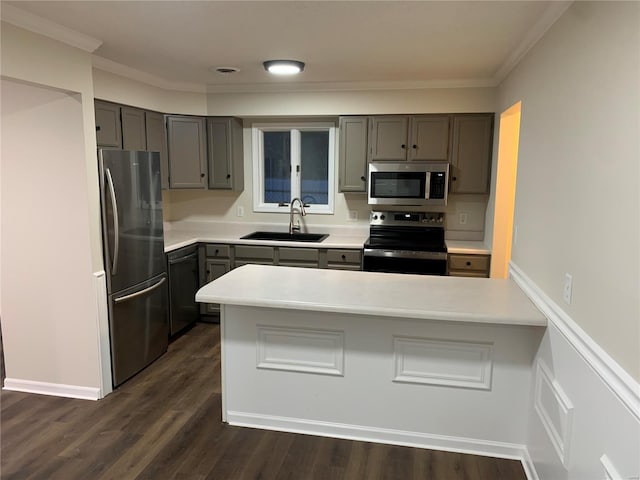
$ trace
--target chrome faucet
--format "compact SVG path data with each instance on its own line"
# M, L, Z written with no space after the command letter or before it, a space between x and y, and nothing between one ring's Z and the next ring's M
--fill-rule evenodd
M294 205L296 201L300 204L300 215L305 217L306 213L305 208L303 203L300 198L296 197L291 200L290 205L290 213L289 230L289 234L293 234L295 232L300 232L301 228L298 220L294 225L293 221L294 213Z

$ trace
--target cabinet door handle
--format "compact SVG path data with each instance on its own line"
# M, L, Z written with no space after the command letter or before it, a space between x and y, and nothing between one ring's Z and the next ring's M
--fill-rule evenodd
M200 175L201 178L204 178L205 176L204 172L203 174L202 172Z
M365 176L361 176L360 178L362 181L366 181L366 177Z
M415 144L413 145L412 146L413 149L417 149L419 147Z
M471 262L469 261L467 261L466 264L466 266L471 266Z
M230 173L229 175L228 173L226 176L226 179L230 179L231 177Z
M101 127L100 126L96 126L96 131L100 131L101 129Z
M404 145L403 143L401 146L402 149L405 149L406 147L405 143Z
M456 181L457 179L458 178L454 176L453 178L452 176L452 181Z
M346 260L346 255L342 254L341 256L342 260Z

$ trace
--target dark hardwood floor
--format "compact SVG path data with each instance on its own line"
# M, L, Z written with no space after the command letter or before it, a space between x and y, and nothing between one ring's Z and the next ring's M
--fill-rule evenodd
M155 479L220 479L348 479L527 480L519 461L412 448L235 427L221 423L219 330L217 325L199 324L169 346L169 351L151 366L101 401L96 402L3 391L0 395L1 409L1 479Z

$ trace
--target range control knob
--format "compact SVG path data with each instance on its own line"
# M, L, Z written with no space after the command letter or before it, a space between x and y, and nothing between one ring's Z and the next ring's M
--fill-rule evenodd
M377 220L378 218L378 216L377 215L373 215L373 220Z
M385 219L385 215L383 213L381 216L380 214L380 219L383 220Z

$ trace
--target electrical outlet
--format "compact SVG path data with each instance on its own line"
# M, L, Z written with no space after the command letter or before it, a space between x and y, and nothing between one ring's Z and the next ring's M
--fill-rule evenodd
M243 217L244 215L244 207L242 206L238 206L237 209L237 217Z
M468 223L467 222L468 217L467 213L460 213L459 216L459 223L460 225L464 225Z
M565 273L563 289L563 298L566 304L571 304L572 288L572 277L569 273Z
M348 219L346 220L353 222L358 220L358 212L355 210L349 210L348 213Z

